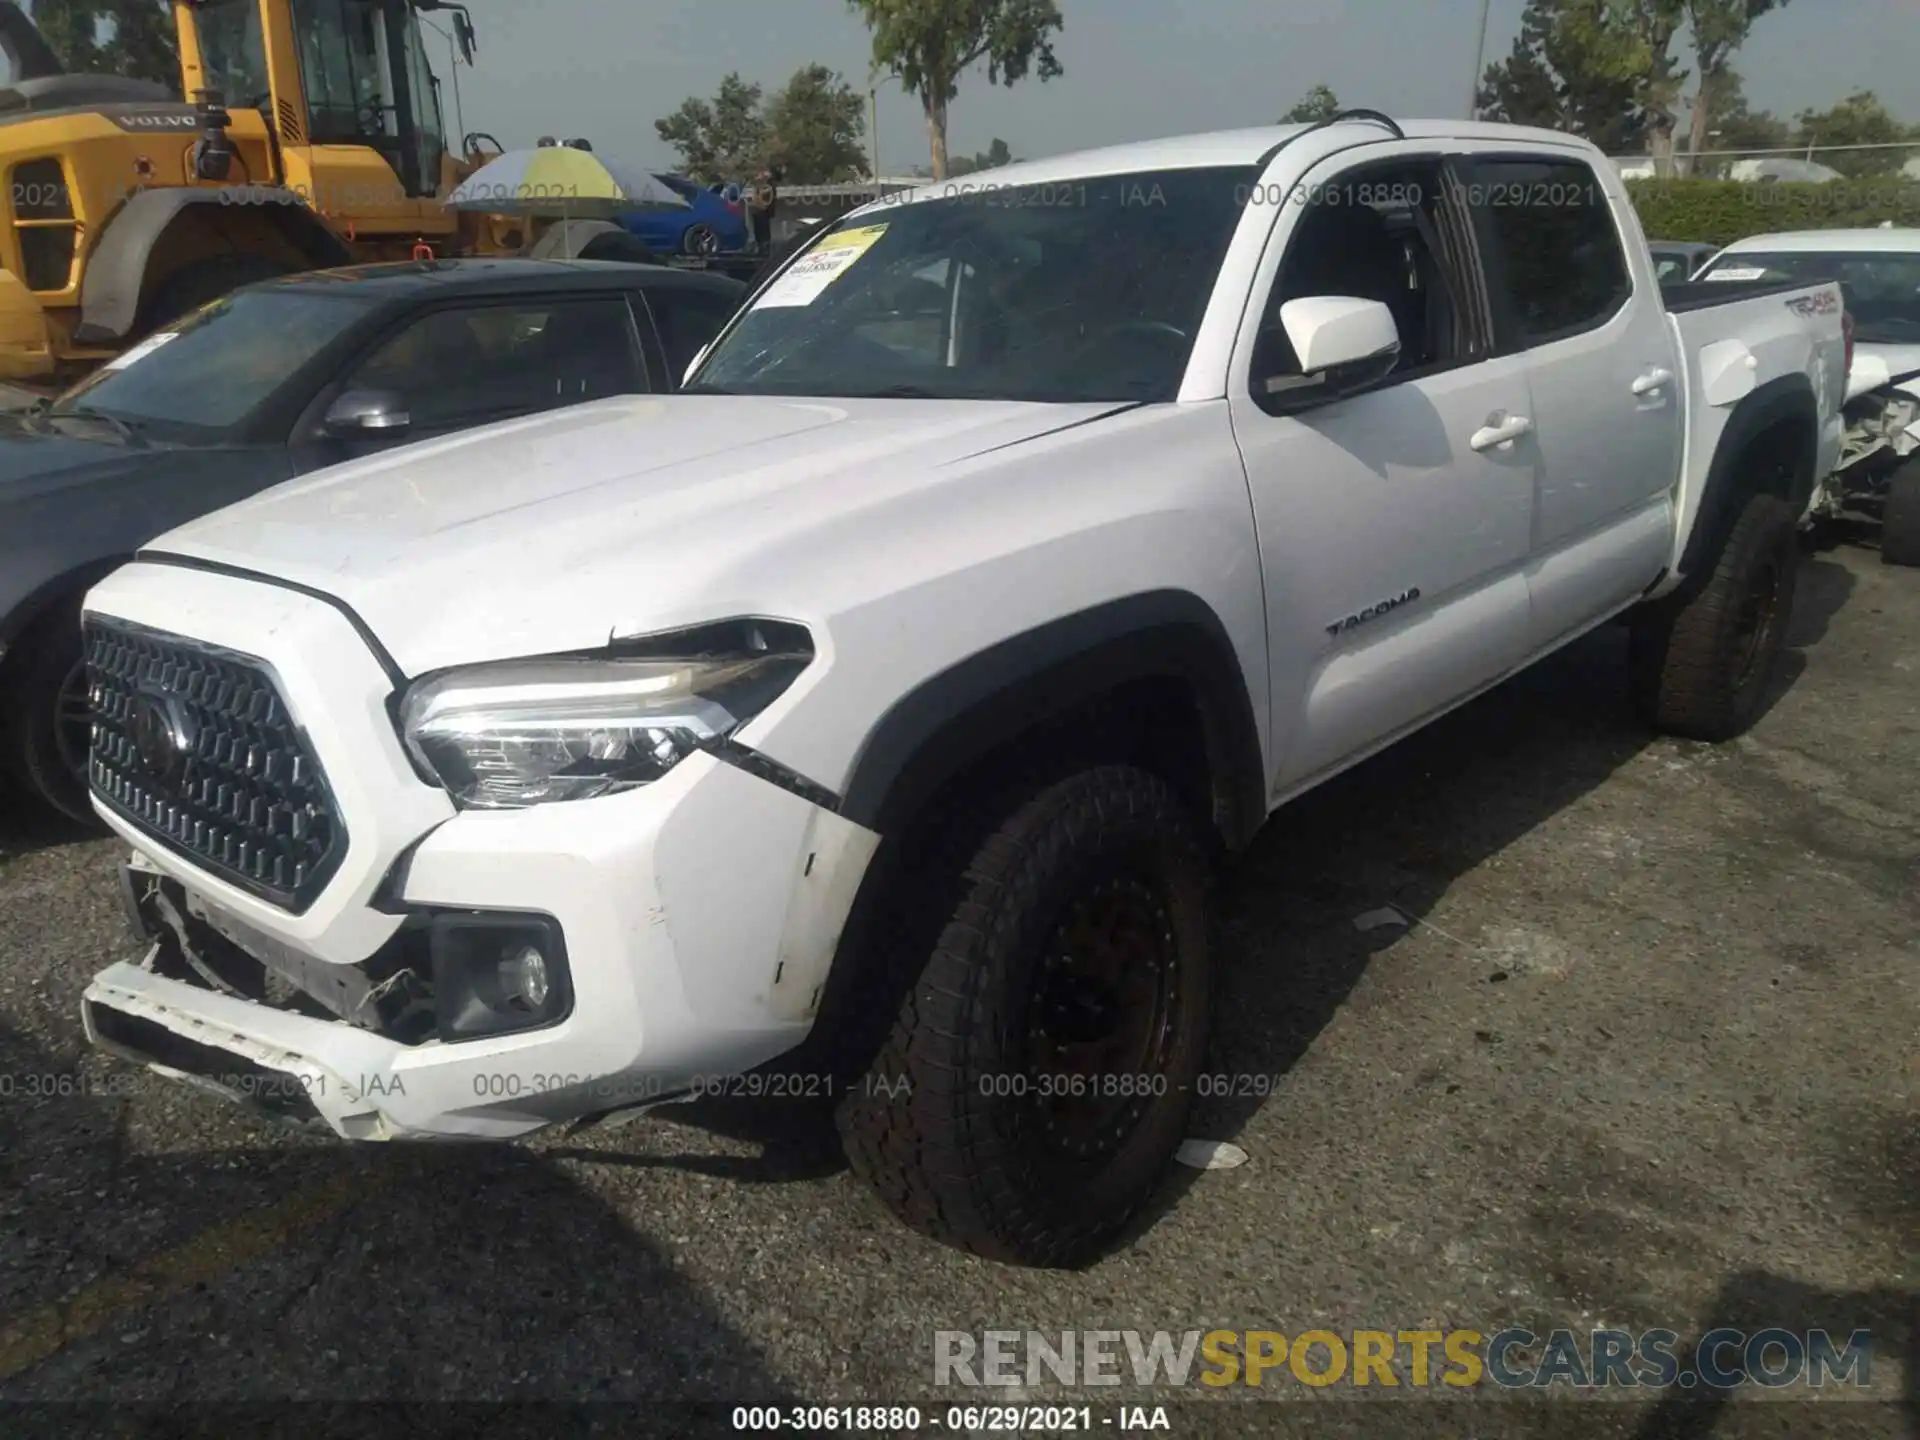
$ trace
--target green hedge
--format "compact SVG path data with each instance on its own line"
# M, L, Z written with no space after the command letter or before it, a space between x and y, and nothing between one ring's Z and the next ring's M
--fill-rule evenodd
M1707 179L1629 180L1625 184L1650 239L1726 244L1753 235L1795 230L1878 226L1889 219L1899 226L1920 226L1920 181L1891 177L1817 183L1724 181Z

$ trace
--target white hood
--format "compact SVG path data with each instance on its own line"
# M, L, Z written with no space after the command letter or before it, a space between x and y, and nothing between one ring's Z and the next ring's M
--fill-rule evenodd
M768 591L764 577L793 571L771 562L824 537L846 563L880 563L888 527L875 518L898 499L958 481L954 463L1094 418L1121 406L887 399L822 401L720 396L635 396L582 405L404 448L294 480L175 530L146 547L266 574L335 596L353 608L410 676L454 664L601 646L610 638L754 611L791 597Z

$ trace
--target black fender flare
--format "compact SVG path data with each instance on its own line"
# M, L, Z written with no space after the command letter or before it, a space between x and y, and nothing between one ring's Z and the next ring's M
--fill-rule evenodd
M6 615L0 615L0 645L10 647L40 622L54 606L75 593L83 594L133 560L133 555L128 553L85 561L49 578L24 597Z
M992 645L927 679L893 705L867 734L850 770L839 809L845 817L885 836L970 765L1027 734L1069 717L1122 686L1159 679L1184 687L1197 701L1213 804L1212 820L1230 851L1244 845L1267 817L1265 764L1253 700L1227 630L1212 607L1192 592L1168 589L1135 594L1057 619Z
M183 213L205 207L228 208L243 206L266 217L288 242L305 255L314 269L349 264L354 257L348 246L292 191L264 185L217 188L172 188L145 190L131 196L105 227L87 260L81 295L81 317L74 337L82 344L110 344L127 338L138 322L147 298L148 262L157 244Z
M1717 444L1681 564L1682 575L1696 575L1739 512L1740 502L1757 488L1777 490L1777 486L1755 485L1748 461L1754 442L1767 432L1786 425L1801 431L1808 439L1805 456L1797 456L1782 497L1803 510L1819 477L1813 474L1819 447L1819 412L1810 377L1798 373L1781 376L1758 387L1738 403Z

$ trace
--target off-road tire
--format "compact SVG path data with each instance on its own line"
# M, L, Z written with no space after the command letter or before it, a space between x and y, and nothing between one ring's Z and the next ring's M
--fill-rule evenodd
M62 602L32 625L10 651L0 675L0 731L4 768L27 797L74 821L94 829L104 829L90 804L85 779L73 771L62 755L58 736L60 692L81 658L78 597Z
M1904 566L1920 566L1920 457L1907 460L1889 475L1882 520L1881 555L1883 563Z
M1165 780L1131 766L1103 766L1052 782L987 826L960 865L958 885L929 884L920 894L945 895L938 938L903 999L865 1079L850 1087L836 1117L850 1163L896 1216L925 1235L981 1256L1026 1265L1070 1268L1093 1260L1133 1221L1152 1195L1182 1137L1205 1044L1209 982L1209 861L1186 807ZM1153 1076L1130 1082L1149 1092L1139 1112L1116 1122L1110 1151L1087 1158L1065 1157L1026 1097L1045 1082L1028 1072L1029 1044L1041 1024L1040 982L1058 960L1062 930L1077 907L1117 888L1155 897L1149 910L1163 934L1155 971L1170 976L1154 992L1172 1000L1150 1024Z
M1726 741L1744 732L1760 714L1790 622L1801 559L1796 511L1789 502L1770 493L1754 493L1743 502L1711 563L1674 593L1637 614L1631 629L1630 666L1636 706L1647 723L1670 735L1711 742ZM1751 638L1742 630L1756 591L1766 585L1769 572L1774 578L1770 599Z
M149 333L177 321L211 301L218 299L241 286L291 273L290 266L264 256L237 254L216 257L187 265L170 277L156 292L147 305L142 328Z

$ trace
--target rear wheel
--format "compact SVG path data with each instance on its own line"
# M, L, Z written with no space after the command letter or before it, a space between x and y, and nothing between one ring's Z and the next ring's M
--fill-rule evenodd
M688 227L683 236L682 245L684 252L690 256L709 257L718 254L721 247L718 233L710 224L697 223Z
M9 656L6 676L1 682L7 767L35 800L76 821L97 827L99 823L88 800L87 765L91 734L91 717L79 627L78 598L63 603L32 627Z
M1711 570L1690 579L1675 593L1634 619L1630 652L1635 701L1647 723L1670 734L1707 741L1723 741L1744 732L1758 717L1784 641L1796 591L1801 556L1795 507L1775 495L1759 493L1748 496L1726 535Z
M1097 1257L1147 1202L1181 1138L1205 1041L1209 983L1207 861L1182 802L1165 781L1136 768L1115 766L1089 770L1049 786L1001 820L965 862L956 905L903 1002L865 1081L854 1085L838 1117L850 1162L898 1217L928 1236L990 1258L1041 1266L1076 1266Z
M1883 514L1881 553L1883 563L1906 566L1920 566L1920 456L1907 460L1890 475Z
M261 256L245 255L227 255L190 264L174 274L160 287L149 304L146 327L149 331L162 328L242 286L293 272L284 263Z

